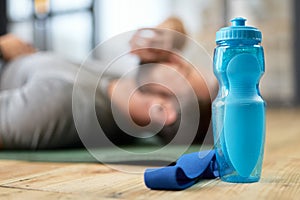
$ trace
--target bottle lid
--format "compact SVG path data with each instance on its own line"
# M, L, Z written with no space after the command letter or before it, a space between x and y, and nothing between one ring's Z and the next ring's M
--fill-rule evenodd
M255 27L245 26L245 23L246 19L241 17L239 17L231 20L232 24L232 26L221 28L216 34L216 42L231 40L245 40L252 41L258 43L260 43L262 40L262 35L260 31L256 28Z

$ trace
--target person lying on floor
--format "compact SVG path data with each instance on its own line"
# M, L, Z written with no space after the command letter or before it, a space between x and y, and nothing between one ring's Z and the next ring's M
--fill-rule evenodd
M51 52L37 52L35 48L13 35L9 34L0 37L0 47L2 56L5 63L1 70L0 85L0 141L2 149L50 149L83 146L76 129L72 111L72 93L79 66L72 63ZM136 90L137 84L137 79L120 79L108 76L109 82L104 87L101 80L96 92L95 106L99 122L109 140L116 144L128 144L135 138L120 129L115 121L111 108L113 104L123 118L130 118L139 126L145 126L151 122L163 127L157 135L166 143L172 140L177 131L182 118L178 109L178 103L174 97L174 91L155 85L147 85L140 90ZM177 56L167 51L154 49L134 50L137 45L138 36L134 35L130 43L133 50L131 53L140 57L141 63L152 63L151 71L139 74L139 82L149 78L153 83L162 77L168 77L169 81L164 84L170 84L170 88L182 89L172 81L179 74L185 78L191 85L198 99L201 116L198 129L194 141L201 142L207 131L210 120L210 107L211 99L207 85L201 75L191 66ZM182 23L177 18L169 18L157 27L166 28L185 33ZM87 71L84 86L89 91L90 80L95 75ZM178 73L169 73L160 66L168 66ZM81 95L79 100L83 105L87 100L85 95ZM176 144L184 143L184 137L177 139ZM177 48L183 47L181 42Z

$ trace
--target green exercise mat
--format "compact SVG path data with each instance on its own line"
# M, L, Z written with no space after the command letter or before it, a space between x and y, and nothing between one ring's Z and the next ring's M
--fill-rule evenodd
M115 163L133 163L140 161L145 162L149 161L149 163L156 161L161 161L170 162L174 161L178 158L180 154L198 151L211 148L207 146L205 147L198 145L193 145L187 148L187 146L180 146L178 145L170 146L162 151L159 147L155 146L132 145L128 146L109 148L102 148L92 149L92 154L84 148L72 149L44 150L6 150L0 151L0 159L11 160L23 160L27 161L50 162L92 162ZM97 157L98 159L94 158Z

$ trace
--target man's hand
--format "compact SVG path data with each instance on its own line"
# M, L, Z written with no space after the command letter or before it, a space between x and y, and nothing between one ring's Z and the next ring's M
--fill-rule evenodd
M131 53L137 55L143 63L160 62L166 60L168 57L169 51L171 51L173 47L173 38L171 32L171 31L159 29L151 28L142 28L144 29L139 29L133 36L130 41Z
M6 34L8 35L1 36L0 39L0 47L4 61L10 61L20 56L34 53L36 50L33 46L23 41L17 37L11 34Z
M182 49L185 43L185 34L186 34L184 26L180 19L173 17L169 17L164 21L160 24L153 28L144 28L140 29L135 33L130 41L131 52L139 57L142 63L153 63L164 62L168 57L173 50L177 51Z

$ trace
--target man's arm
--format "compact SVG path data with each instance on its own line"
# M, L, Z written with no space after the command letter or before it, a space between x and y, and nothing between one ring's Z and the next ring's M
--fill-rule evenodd
M33 46L23 41L17 37L11 34L5 34L7 35L0 36L0 45L1 59L2 59L7 62L8 61L10 61L20 56L34 53L36 50Z

